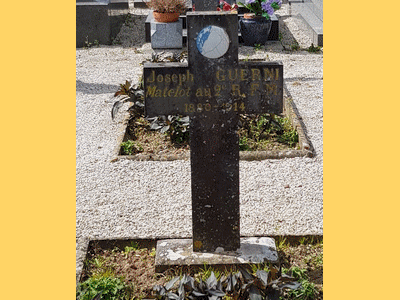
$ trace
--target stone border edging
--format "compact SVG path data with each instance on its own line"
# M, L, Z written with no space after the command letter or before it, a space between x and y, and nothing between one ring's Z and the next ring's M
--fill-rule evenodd
M88 248L90 242L90 238L83 238L77 240L76 253L76 289L78 286L79 281L80 281L84 266L84 262L86 259Z
M239 155L240 160L247 161L290 158L299 157L314 157L314 152L310 142L305 133L305 128L297 109L294 106L292 98L288 96L285 88L284 90L284 113L289 119L292 125L298 131L300 150L279 150L275 151L271 150L267 151L240 151ZM124 139L126 127L128 123L129 115L128 113L124 120L124 124L126 124L125 129L120 130L117 147L114 151L115 158L111 161L114 162L121 158L136 161L162 161L185 160L190 160L190 152L179 154L147 154L125 155L119 155L121 146L120 146Z

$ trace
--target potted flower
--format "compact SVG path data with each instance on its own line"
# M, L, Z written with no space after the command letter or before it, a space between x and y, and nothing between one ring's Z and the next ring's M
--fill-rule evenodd
M147 4L148 7L153 10L153 17L156 22L165 22L163 23L175 22L179 19L179 15L186 11L186 0L150 0Z
M240 26L240 30L243 38L244 44L248 46L252 46L255 44L265 44L268 38L271 27L272 22L270 18L273 13L277 10L281 8L282 2L281 0L245 0L245 4L238 2L239 6L247 8L251 13L246 13L243 18L241 18L239 22Z

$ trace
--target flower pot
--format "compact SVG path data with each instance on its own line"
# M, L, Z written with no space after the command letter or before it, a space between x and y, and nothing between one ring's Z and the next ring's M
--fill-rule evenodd
M153 14L154 19L156 22L169 23L178 21L180 13L178 12L159 13L154 11Z
M253 14L245 14L239 21L241 33L243 40L245 46L254 46L255 44L259 44L264 45L268 38L271 28L272 23L271 19L267 19L261 16L256 16Z

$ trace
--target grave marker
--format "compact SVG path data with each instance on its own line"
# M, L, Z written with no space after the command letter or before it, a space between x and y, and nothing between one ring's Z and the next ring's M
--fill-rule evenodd
M220 0L192 0L193 6L195 7L195 11L215 11L217 8L219 1Z
M190 115L192 196L193 244L193 251L202 251L213 252L217 250L236 251L240 246L239 177L239 139L236 132L239 114L259 113L281 113L283 109L283 64L274 62L250 62L238 63L237 13L213 12L187 12L188 32L188 64L178 63L145 63L144 68L145 110L148 117L172 114Z

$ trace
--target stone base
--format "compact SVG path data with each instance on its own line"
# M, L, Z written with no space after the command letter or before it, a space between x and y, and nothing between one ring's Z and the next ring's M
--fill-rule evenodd
M245 265L251 263L257 264L262 263L278 263L278 254L276 248L274 239L267 237L248 237L240 239L240 249L234 252L224 252L222 248L217 248L216 253L209 253L193 252L192 239L182 239L160 240L157 242L155 263L155 272L162 272L172 267L183 266L204 266L204 264L218 266L222 265L226 266L239 265Z
M151 45L153 49L171 49L182 48L182 20L178 20L177 22L168 23L164 23L152 21L151 24Z

